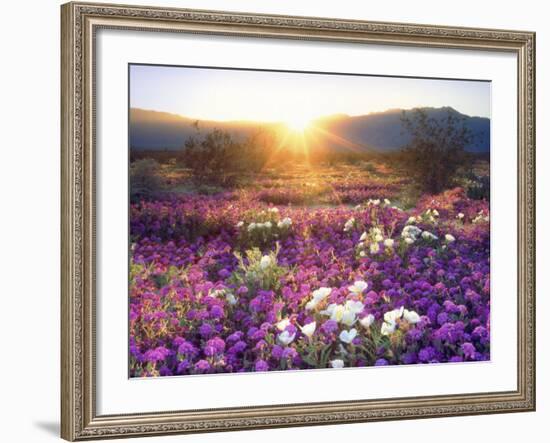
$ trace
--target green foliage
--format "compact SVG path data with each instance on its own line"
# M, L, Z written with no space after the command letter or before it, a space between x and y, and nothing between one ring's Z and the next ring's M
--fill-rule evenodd
M237 239L237 245L242 250L257 247L263 249L270 247L275 242L286 239L290 233L292 221L288 218L281 219L279 212L275 207L267 210L263 210L259 212L253 211L244 214L243 220L239 223L238 227L239 231Z
M326 368L329 364L331 356L334 351L334 344L332 343L326 344L322 342L313 342L308 344L304 350L300 353L303 360L313 368L319 369L322 368Z
M147 199L151 198L161 190L163 186L163 181L161 177L159 164L156 160L145 158L131 162L130 171L130 179L131 183L130 188L130 197L133 202L138 201L141 199Z
M170 266L166 272L162 273L151 273L150 278L155 284L158 290L166 286L171 282L179 275L183 272L175 266Z
M422 195L422 193L418 186L409 185L404 187L399 196L398 202L396 201L403 210L409 210L416 207L417 204Z
M237 284L244 285L248 288L250 293L254 293L258 290L276 290L280 288L280 278L287 273L287 268L277 265L277 256L281 246L277 244L276 250L264 256L258 248L254 248L245 252L245 257L236 251L235 255L239 261L239 266L232 276L232 281Z
M130 266L129 279L130 282L134 282L138 276L141 276L146 270L144 266L140 264L135 263L132 258L130 262Z

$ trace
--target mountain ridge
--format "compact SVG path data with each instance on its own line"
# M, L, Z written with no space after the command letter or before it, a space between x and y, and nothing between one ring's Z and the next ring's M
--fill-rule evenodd
M342 150L357 150L385 152L394 152L403 148L410 140L410 136L405 132L401 118L403 113L407 114L415 109L423 109L430 117L441 119L451 113L460 118L465 118L465 124L475 136L473 142L465 148L471 152L489 152L490 144L490 118L464 115L450 106L437 108L433 107L414 108L405 110L397 108L362 115L352 116L341 113L323 116L311 121L316 129L316 142L326 148ZM174 150L181 149L188 138L196 135L198 129L208 132L214 129L220 129L228 132L237 139L244 139L260 128L278 130L286 125L282 122L261 122L242 120L225 121L203 120L166 112L136 108L130 108L129 123L130 147L136 150Z

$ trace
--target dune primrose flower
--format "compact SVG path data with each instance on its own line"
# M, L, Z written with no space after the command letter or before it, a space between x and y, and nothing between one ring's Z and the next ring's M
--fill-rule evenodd
M286 346L288 346L294 339L296 334L294 333L291 334L288 330L284 330L281 334L278 335L278 339L280 343Z
M356 295L360 295L368 288L368 284L364 281L360 280L356 281L355 281L353 285L349 286L348 289L349 291Z
M309 338L310 340L313 335L316 329L316 321L309 323L301 327L300 328L303 334Z
M348 344L352 342L353 340L357 335L357 330L353 327L350 331L344 330L340 333L339 337L341 341Z

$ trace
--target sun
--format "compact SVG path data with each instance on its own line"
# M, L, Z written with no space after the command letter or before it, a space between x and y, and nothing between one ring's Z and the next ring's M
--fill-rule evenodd
M293 116L285 120L285 123L289 130L296 132L303 132L309 127L311 123L311 119L307 117L297 115L299 116Z

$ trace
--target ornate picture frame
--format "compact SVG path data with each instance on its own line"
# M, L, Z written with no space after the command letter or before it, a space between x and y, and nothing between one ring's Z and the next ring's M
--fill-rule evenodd
M72 2L61 6L62 35L61 46L62 101L61 252L62 285L61 306L61 437L70 441L104 438L205 432L435 417L535 411L535 34L531 32L464 28L442 26L370 22L336 19L280 16ZM518 187L517 208L517 389L503 392L483 392L462 394L297 404L134 413L130 411L114 415L97 415L96 366L96 179L96 116L95 97L97 81L95 68L96 34L101 28L128 31L165 32L234 37L249 37L341 43L374 44L442 49L465 49L511 53L517 57L517 179Z

